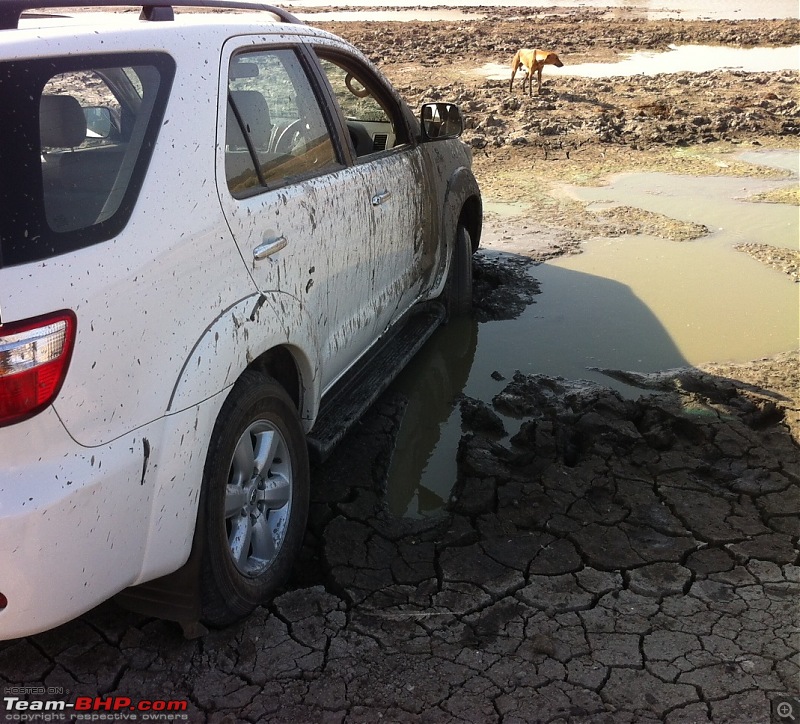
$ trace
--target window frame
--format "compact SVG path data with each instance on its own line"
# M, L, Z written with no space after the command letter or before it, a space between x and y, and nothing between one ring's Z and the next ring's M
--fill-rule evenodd
M382 75L361 58L338 46L313 43L308 46L308 52L312 54L320 82L324 87L331 109L335 109L335 113L344 144L349 151L354 166L367 163L386 154L399 153L418 146L418 130L410 122L411 111L392 87L388 85ZM357 156L350 140L346 117L324 70L321 66L319 60L326 60L339 66L345 70L367 76L374 82L370 84L370 89L377 93L378 99L390 109L389 114L404 131L405 140L394 147L359 156Z

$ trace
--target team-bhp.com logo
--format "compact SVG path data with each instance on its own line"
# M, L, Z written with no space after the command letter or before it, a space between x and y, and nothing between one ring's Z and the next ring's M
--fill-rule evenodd
M146 699L138 700L123 696L94 697L90 696L77 696L73 702L51 697L65 694L64 690L58 687L7 687L2 698L6 722L76 722L141 721L174 722L188 721L188 700Z

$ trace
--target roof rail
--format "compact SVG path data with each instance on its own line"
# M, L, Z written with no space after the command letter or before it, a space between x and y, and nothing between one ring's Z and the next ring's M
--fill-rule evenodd
M117 7L121 6L142 7L141 20L166 21L174 19L173 7L186 7L243 10L257 10L269 12L278 17L281 22L302 24L301 20L284 9L271 5L251 0L153 0L141 2L125 2L125 0L83 0L77 4L82 7ZM0 0L0 30L18 28L20 16L27 10L75 7L76 0Z

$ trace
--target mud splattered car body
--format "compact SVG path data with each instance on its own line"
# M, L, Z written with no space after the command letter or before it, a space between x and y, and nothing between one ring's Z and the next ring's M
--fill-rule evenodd
M145 4L141 14L97 12L42 17L20 12L53 2L5 2L0 15L0 64L3 119L0 243L0 639L17 637L58 625L126 588L158 579L141 598L172 600L178 588L188 601L177 617L226 624L259 605L285 575L302 538L307 505L308 453L324 455L439 323L469 304L469 259L480 237L481 203L457 107L442 103L423 104L419 120L367 58L339 38L294 21L287 13L191 13Z

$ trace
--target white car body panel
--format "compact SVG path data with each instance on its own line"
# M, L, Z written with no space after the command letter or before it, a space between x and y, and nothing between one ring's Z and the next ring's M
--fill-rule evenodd
M314 357L307 356L303 350L314 350L318 345L309 319L296 300L284 293L252 294L223 310L204 332L187 358L169 402L169 412L179 411L209 398L221 390L229 389L235 382L242 370L264 352L279 345L291 346L295 361L308 387L300 416L311 422L319 407L313 403L319 398L319 376ZM280 320L280 324L271 324L266 333L263 328L271 316L271 321Z

